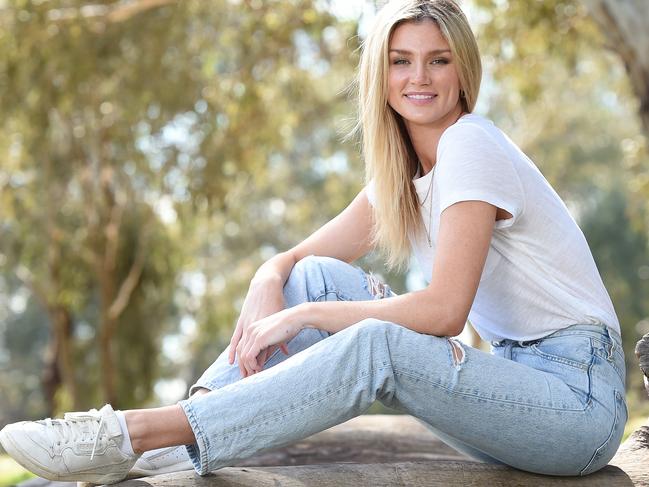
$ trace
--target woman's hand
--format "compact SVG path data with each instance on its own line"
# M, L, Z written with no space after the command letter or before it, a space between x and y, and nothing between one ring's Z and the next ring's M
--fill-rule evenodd
M261 371L267 358L279 345L285 354L289 354L285 344L300 332L306 323L303 317L304 306L298 306L280 311L250 324L244 331L237 347L237 354L239 358L239 365L243 378Z
M283 289L283 285L279 280L269 279L259 279L252 282L243 304L241 312L234 332L229 345L229 363L234 364L236 354L238 350L240 341L249 326L253 323L266 317L274 314L284 309ZM283 350L287 353L286 349Z

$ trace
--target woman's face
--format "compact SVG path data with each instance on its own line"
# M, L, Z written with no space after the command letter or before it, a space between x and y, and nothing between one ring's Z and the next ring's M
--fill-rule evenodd
M388 103L404 120L410 130L415 125L437 128L443 128L455 122L462 112L462 106L460 100L460 85L454 60L448 43L435 22L426 20L422 22L406 22L397 26L392 35L389 46L389 84Z

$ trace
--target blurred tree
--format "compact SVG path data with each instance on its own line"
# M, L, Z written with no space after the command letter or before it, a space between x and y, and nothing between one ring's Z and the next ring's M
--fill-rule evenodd
M44 2L35 0L8 2L0 11L0 110L2 165L0 169L0 262L5 272L19 277L47 313L51 330L44 376L50 410L84 407L101 399L126 408L146 401L158 376L156 355L163 332L173 331L184 317L176 305L186 305L194 320L201 323L200 336L213 343L215 329L230 328L245 284L263 258L293 243L339 209L358 190L360 178L348 171L360 167L353 147L340 147L334 121L350 114L343 91L355 60L346 41L355 33L355 22L340 22L327 11L327 2L221 1ZM172 299L178 278L190 292ZM197 295L197 282L208 283ZM284 225L293 225L293 232L283 232Z
M633 350L640 334L649 332L647 321L649 314L649 303L645 300L649 290L649 256L647 250L647 235L645 230L632 223L628 199L624 190L624 182L607 189L603 188L592 192L583 213L581 225L597 260L597 264L603 275L607 288L611 290L614 303L620 314L621 325L625 331L622 336L626 350ZM638 374L632 384L639 388L643 388L642 380ZM635 357L631 356L627 362L635 368Z
M607 47L617 53L624 63L633 90L639 101L639 115L644 127L645 134L649 135L649 31L646 26L649 21L649 3L645 0L583 0L592 17L597 23L606 39Z

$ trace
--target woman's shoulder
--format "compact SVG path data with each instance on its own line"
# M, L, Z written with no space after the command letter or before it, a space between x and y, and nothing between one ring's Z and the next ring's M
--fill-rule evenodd
M444 153L460 156L470 154L495 155L504 156L504 142L499 130L492 121L482 116L471 113L462 116L457 122L447 128L443 133L439 141L438 150L438 159L444 159Z
M471 139L477 138L477 140L486 139L493 139L494 133L497 129L493 122L489 119L473 113L468 113L459 118L457 122L447 128L442 135L440 142L444 141L448 142L460 138L462 142L472 142L466 139L468 136Z

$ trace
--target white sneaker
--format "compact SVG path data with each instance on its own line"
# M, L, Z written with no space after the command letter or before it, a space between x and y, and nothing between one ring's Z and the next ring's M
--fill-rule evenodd
M0 432L0 442L9 455L24 467L43 478L61 481L83 481L98 484L109 484L123 480L140 455L129 455L120 451L122 433L119 421L110 405L106 405L99 411L94 409L83 413L66 413L63 419L47 419L33 422L27 421L7 425Z
M194 469L193 464L189 457L185 446L176 446L172 447L162 448L145 452L137 461L127 476L133 478L145 476L151 476L159 474L169 473Z

